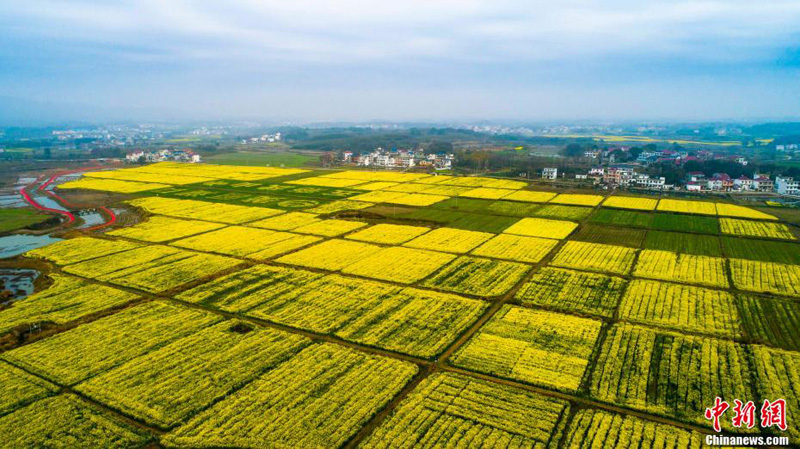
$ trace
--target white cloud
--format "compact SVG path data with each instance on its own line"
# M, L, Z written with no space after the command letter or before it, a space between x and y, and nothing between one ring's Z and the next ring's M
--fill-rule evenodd
M400 58L439 61L549 61L573 58L604 58L627 54L674 55L697 60L742 60L765 57L765 53L787 46L795 36L800 17L800 1L586 1L582 0L546 1L411 0L396 2L378 2L363 0L322 1L308 0L247 0L237 1L145 0L121 2L30 0L0 5L0 15L17 26L4 32L44 36L57 42L86 42L101 45L130 45L152 53L154 58L278 60L329 63L396 61Z

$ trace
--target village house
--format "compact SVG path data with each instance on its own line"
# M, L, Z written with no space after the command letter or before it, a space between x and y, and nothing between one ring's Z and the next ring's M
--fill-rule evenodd
M545 179L553 180L557 179L558 173L558 169L556 168L551 168L547 167L549 168L543 168L542 171L542 178Z
M777 176L775 182L775 189L779 194L788 195L796 195L800 194L800 180L797 180L791 177L783 177Z

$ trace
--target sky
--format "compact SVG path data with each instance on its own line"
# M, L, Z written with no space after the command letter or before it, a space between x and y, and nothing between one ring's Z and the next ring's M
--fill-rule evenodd
M178 0L94 1L0 0L0 116L51 119L257 120L287 122L352 121L454 121L663 120L696 121L800 118L800 1L743 0L699 1L470 0L336 1L294 0Z

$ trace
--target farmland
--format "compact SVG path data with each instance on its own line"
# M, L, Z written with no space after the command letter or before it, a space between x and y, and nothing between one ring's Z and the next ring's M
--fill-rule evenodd
M702 414L717 398L754 400L786 398L790 419L797 417L800 352L800 260L795 223L737 204L681 198L624 196L602 190L538 191L536 185L517 180L474 176L434 176L411 171L317 170L252 166L165 163L102 171L65 184L65 188L124 193L115 205L136 213L136 219L101 230L73 229L62 240L14 259L43 272L33 295L0 305L0 430L15 447L73 447L80 443L104 447L473 447L700 447L712 424ZM726 432L743 433L726 419Z

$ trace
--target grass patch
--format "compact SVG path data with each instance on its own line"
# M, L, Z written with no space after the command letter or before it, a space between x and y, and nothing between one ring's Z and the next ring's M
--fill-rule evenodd
M636 248L640 247L645 237L646 231L637 229L614 227L591 224L586 224L574 236L574 240L623 246L627 246Z
M516 222L519 219L515 217L509 217L486 215L475 213L441 210L429 208L425 208L408 211L408 208L397 208L396 212L385 206L383 210L386 217L401 219L424 221L436 223L450 227L459 229L481 231L486 232L499 233ZM371 212L374 208L369 209Z
M644 245L644 249L663 250L679 253L683 253L721 257L722 255L719 238L715 236L690 234L673 232L659 231L650 231L647 236Z
M432 207L437 209L476 213L521 217L531 216L541 205L498 200L498 201L455 197L448 200L435 204Z
M722 245L727 257L790 264L800 264L800 244L783 242L759 240L731 237L722 237Z
M630 211L626 210L608 209L603 208L596 211L589 220L592 223L622 226L639 227L646 228L650 227L653 216L649 213Z
M784 349L796 351L800 349L800 303L777 298L763 297L748 295L739 295L739 306L743 325L749 337L757 343L773 345Z
M712 217L693 216L664 213L656 213L653 218L651 226L653 229L665 231L690 232L708 234L719 234L719 224L717 219Z
M551 218L566 219L576 221L583 220L591 214L593 209L588 207L553 205L548 204L541 207L532 213L533 216Z
M302 167L319 159L315 156L297 153L283 152L236 152L216 155L205 158L208 163L224 165L259 166L290 167Z
M27 209L0 209L0 232L6 232L22 228L48 220L52 216Z

